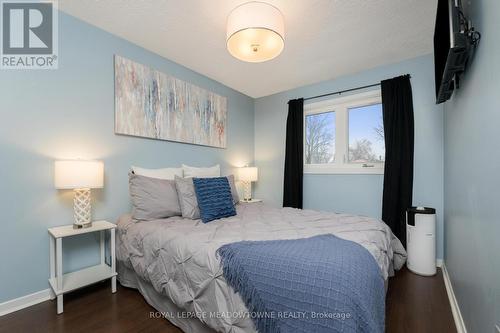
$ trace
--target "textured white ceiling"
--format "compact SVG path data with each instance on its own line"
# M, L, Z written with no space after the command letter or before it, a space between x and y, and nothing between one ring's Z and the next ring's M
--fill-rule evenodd
M348 74L414 57L432 52L432 38L437 0L265 0L280 8L285 18L285 48L281 55L271 61L255 64L242 62L230 56L225 47L225 29L227 14L244 0L59 0L59 6L61 10L207 76L252 97L259 97Z

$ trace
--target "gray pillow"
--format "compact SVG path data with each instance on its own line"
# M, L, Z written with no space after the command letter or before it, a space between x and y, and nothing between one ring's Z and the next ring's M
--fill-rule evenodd
M182 214L182 217L193 219L200 219L200 213L199 209L196 195L192 178L182 178L175 175L175 184Z
M233 203L236 204L240 201L238 193L236 188L235 183L234 175L229 175L227 177L231 190L232 197L233 199Z
M137 220L147 221L181 215L181 211L175 185L175 181L147 177L130 173L129 176L129 187L131 199L133 207L132 217Z

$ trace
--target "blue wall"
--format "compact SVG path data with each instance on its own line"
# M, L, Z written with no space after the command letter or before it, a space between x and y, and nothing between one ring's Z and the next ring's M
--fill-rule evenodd
M408 73L412 76L411 80L413 92L415 119L415 153L414 204L436 207L438 214L437 243L437 258L443 258L443 107L435 104L433 61L432 55L427 55L392 65L380 67L334 80L311 85L269 96L260 98L255 101L255 161L259 169L259 181L256 185L256 195L277 206L282 205L283 170L286 121L288 100L301 97L313 96L330 92L374 83L384 79ZM383 179L383 175L316 175L306 174L304 178L304 208L360 214L376 217L381 217L381 208Z
M177 166L183 163L202 166L221 163L224 172L229 172L231 168L253 162L254 147L254 100L203 76L65 14L61 13L59 31L60 61L58 71L0 71L0 157L0 178L2 182L0 195L2 267L0 271L0 302L25 295L48 288L48 227L72 223L72 191L56 191L53 186L53 163L55 159L75 158L102 159L105 164L105 188L94 192L94 218L115 221L119 215L129 211L128 184L127 171L132 164L147 167ZM114 135L114 76L113 57L114 53L151 66L179 78L228 97L228 149L221 149ZM94 236L71 239L64 243L65 251L64 266L70 270L94 264L98 261L98 244Z
M500 2L496 0L476 0L468 10L472 21L477 29L482 33L482 39L474 59L463 80L460 88L445 105L445 261L467 330L471 332L495 332L494 325L500 326L500 243L498 239L500 235L500 150L499 130L500 122L500 55Z

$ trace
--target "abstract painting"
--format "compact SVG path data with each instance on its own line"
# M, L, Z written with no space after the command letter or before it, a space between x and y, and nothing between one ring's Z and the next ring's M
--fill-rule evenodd
M226 148L227 99L224 97L143 65L115 55L115 133L120 134L210 146L222 148Z

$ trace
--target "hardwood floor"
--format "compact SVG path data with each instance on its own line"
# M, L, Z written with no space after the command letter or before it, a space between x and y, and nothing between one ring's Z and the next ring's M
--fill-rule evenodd
M396 276L390 279L388 292L386 298L386 332L391 333L408 332L439 332L443 333L456 332L456 329L443 278L441 269L439 269L436 275L432 277L424 277L411 273L406 267L397 273Z
M152 332L181 333L181 331L166 320L161 318L155 319L150 319L149 312L155 310L147 304L141 294L137 290L121 287L117 282L117 293L111 294L110 282L103 282L79 290L64 296L64 312L60 315L56 315L56 301L49 301L0 317L0 332L25 333L38 332L103 333L119 333Z
M137 291L119 286L116 294L110 294L110 282L104 282L66 295L64 301L64 313L57 316L55 301L49 301L0 317L0 332L93 332L149 332L181 333L179 329L172 325L165 319L150 318L150 312L154 311ZM410 272L405 268L390 280L387 296L386 317L386 332L410 333L439 332L444 333L456 331L442 276L441 270L435 277L421 277Z

